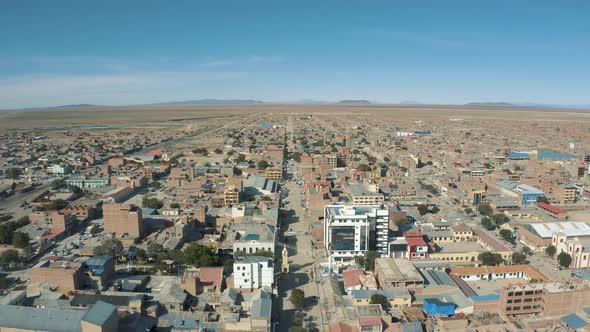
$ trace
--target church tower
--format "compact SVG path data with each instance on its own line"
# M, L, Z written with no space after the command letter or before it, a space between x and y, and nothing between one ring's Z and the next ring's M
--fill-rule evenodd
M287 273L289 272L288 253L286 246L285 245L282 251L282 265L281 270L283 273Z

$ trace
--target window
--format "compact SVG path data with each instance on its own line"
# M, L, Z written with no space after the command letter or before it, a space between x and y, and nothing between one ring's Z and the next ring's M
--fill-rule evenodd
M534 300L531 298L526 298L525 297L524 302L531 302Z
M525 291L525 295L532 295L533 293L533 291Z
M522 296L522 292L515 292L515 294L513 295L518 296Z
M509 304L513 303L513 301L514 300L510 299L508 300L507 301L508 305Z
M519 310L522 308L519 306L517 306L512 309L514 310Z
M523 310L530 310L531 308L531 306L523 306Z
M514 303L518 303L522 302L522 299L516 299L515 298Z

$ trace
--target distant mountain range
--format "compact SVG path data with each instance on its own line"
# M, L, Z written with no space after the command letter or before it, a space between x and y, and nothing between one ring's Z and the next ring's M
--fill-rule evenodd
M339 104L371 104L371 102L367 100L342 100L337 102Z
M409 100L396 103L371 101L362 99L348 99L337 101L326 101L310 99L303 99L295 101L279 102L268 102L252 99L195 99L197 100L174 101L155 103L146 105L245 105L268 104L294 104L311 105L315 104L319 105L332 104L365 105L410 105L441 106L456 106L479 107L520 107L543 108L569 109L584 110L590 110L590 104L571 105L557 104L526 103L522 102L471 102L463 104L441 104L425 103ZM57 109L70 109L75 108L80 109L96 107L105 107L105 105L85 104L71 104L67 105L29 108L23 108L19 110ZM123 106L142 106L142 104L133 104L131 105L120 105ZM0 109L0 111L10 111L10 109Z
M197 100L176 101L156 103L151 105L223 105L234 104L238 105L251 104L261 104L265 102L259 101L260 100L244 99L203 99L199 99Z

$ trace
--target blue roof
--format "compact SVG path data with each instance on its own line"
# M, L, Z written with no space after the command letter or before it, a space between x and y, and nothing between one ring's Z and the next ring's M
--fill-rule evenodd
M105 323L117 309L114 305L101 301L97 301L92 307L82 318L82 320L96 325L101 326L105 324Z
M567 325L574 329L578 329L588 325L584 320L577 315L575 314L571 314L565 316L561 318Z
M260 235L258 234L247 234L244 238L244 240L248 241L255 240L257 241L260 240Z
M402 331L405 332L423 332L422 323L419 321L415 321L411 322L403 322L401 323Z
M489 294L487 295L479 295L468 297L473 301L482 301L497 300L501 297L500 296L499 294Z
M85 261L85 263L87 266L91 266L104 265L113 259L111 256L94 256Z

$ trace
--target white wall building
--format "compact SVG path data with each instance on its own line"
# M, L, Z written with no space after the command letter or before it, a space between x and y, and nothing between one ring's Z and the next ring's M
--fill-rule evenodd
M60 174L58 175L68 174L71 172L71 168L69 165L65 164L55 164L49 167L48 166L48 171L54 174Z
M267 257L259 256L246 256L235 261L233 265L234 279L234 287L244 289L257 289L263 287L272 287L274 280L274 269L272 259Z
M377 251L383 256L388 256L389 228L389 210L381 205L365 206L359 206L329 205L324 207L324 241L326 250L333 261L346 265L353 262L355 256L363 255L370 250L370 245L374 243Z

